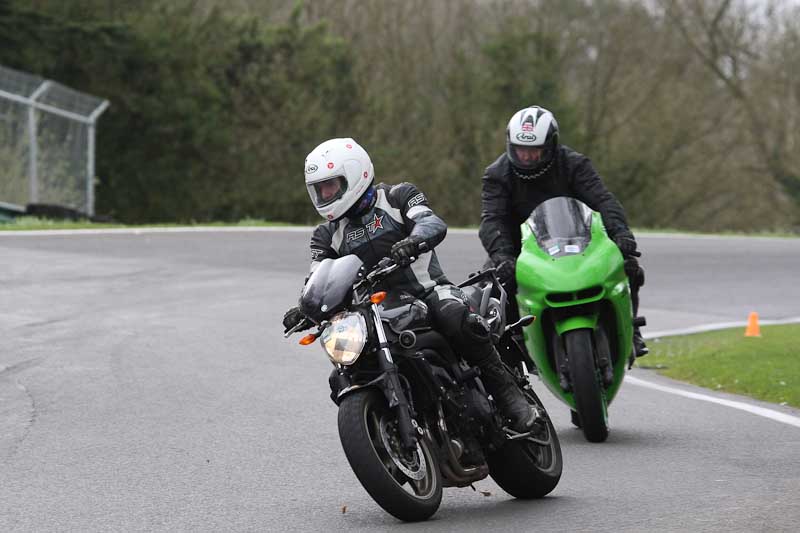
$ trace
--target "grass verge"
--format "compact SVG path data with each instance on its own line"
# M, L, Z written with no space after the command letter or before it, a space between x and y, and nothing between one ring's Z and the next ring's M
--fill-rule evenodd
M176 227L209 226L229 227L242 226L295 226L299 224L279 222L274 222L258 219L244 219L238 222L169 223L134 225L111 223L96 223L85 220L56 220L26 216L7 219L0 218L0 231L47 230L58 230L121 228ZM790 238L800 238L800 233L762 232L747 233L743 232L723 232L715 233L695 232L684 230L633 228L634 233L671 233L688 235L707 236L771 237ZM468 226L461 226L454 229L471 229L477 231L478 226L472 225ZM314 222L306 225L316 225Z
M800 324L765 326L761 328L762 337L744 337L744 327L705 333L664 338L648 342L652 353L637 362L639 367L655 369L662 375L711 389L745 395L757 399L800 408L800 358L797 353L800 342Z

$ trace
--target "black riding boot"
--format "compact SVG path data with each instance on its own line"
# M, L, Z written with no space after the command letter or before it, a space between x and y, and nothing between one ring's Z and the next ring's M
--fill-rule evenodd
M634 353L637 358L647 355L649 353L649 349L647 347L643 338L639 327L634 327L633 337Z
M536 419L536 412L529 403L509 372L504 367L496 350L492 349L493 353L478 365L481 370L482 380L488 391L494 398L503 414L512 421L512 429L518 432L525 432L530 430Z

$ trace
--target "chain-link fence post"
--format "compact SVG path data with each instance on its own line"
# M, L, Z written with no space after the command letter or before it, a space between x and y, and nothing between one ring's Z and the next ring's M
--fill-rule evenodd
M37 162L38 150L37 127L37 118L35 112L35 107L29 104L28 111L29 151L29 195L30 203L38 203L38 169ZM45 80L34 92L30 97L30 102L35 102L38 97L46 90L51 83Z
M0 66L0 203L20 207L25 205L45 203L70 208L92 217L95 213L94 181L95 175L96 121L109 105L107 101L74 90L57 83Z
M109 101L103 101L99 107L90 115L88 129L88 146L87 185L87 194L88 216L94 216L95 199L94 194L95 160L96 119L106 110L109 105Z

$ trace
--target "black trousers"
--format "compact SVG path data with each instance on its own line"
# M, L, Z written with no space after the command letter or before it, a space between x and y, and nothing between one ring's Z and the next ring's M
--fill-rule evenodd
M479 366L491 359L496 352L491 340L489 326L482 317L470 311L468 300L461 289L453 285L438 285L424 300L429 309L435 329L445 337L451 345L468 363Z
M639 291L645 282L645 273L643 268L639 265L638 260L634 257L626 258L624 265L625 271L629 279L633 312L634 317L638 317L639 301Z

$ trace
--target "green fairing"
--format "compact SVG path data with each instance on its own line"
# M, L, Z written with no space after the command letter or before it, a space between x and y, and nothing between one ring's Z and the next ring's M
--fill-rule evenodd
M581 316L571 317L558 321L556 321L555 326L556 331L559 335L563 335L565 332L577 329L587 329L594 330L597 324L598 316L596 313Z
M616 341L609 339L611 346L623 347L615 358L613 383L605 389L606 404L610 404L620 387L632 348L632 311L628 279L624 271L623 258L616 245L608 238L599 213L593 212L592 216L591 241L582 253L560 257L552 257L541 249L527 223L522 224L522 252L518 259L516 276L518 286L517 301L521 315L532 314L537 318L532 324L524 329L525 342L543 382L558 397L575 410L574 394L566 392L560 387L558 374L553 364L553 355L548 355L545 335L553 335L553 326L558 335L580 328L595 329L600 318L598 313L589 313L564 319L555 323L545 332L546 321L543 316L554 309L606 300L610 303L616 323L606 328L610 335L616 334ZM556 302L546 299L546 295L554 293L576 292L593 287L602 287L602 291L587 298L565 302Z

